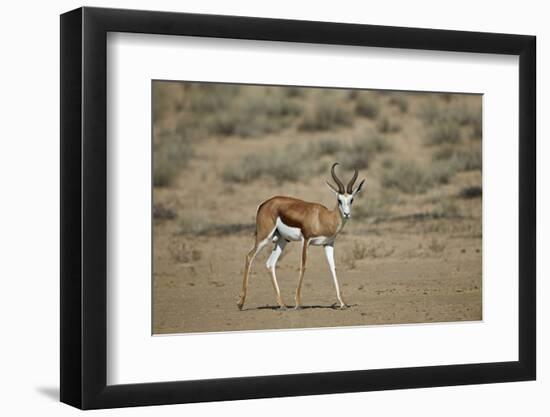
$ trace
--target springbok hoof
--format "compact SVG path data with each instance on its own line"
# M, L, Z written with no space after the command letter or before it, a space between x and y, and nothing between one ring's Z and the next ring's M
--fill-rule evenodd
M239 309L240 310L242 311L244 304L245 303L238 302L237 305Z
M341 304L339 308L341 310L345 310L350 308L350 306L346 304Z

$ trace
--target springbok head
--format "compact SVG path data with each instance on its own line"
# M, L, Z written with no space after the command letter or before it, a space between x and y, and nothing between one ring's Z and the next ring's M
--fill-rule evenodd
M331 175L338 188L335 187L327 181L326 183L331 191L336 194L339 208L341 215L344 219L349 219L351 216L351 207L355 196L360 192L365 181L364 178L354 190L354 184L358 176L358 172L356 168L354 171L354 175L345 188L343 183L337 176L335 172L335 167L340 164L334 163L331 168Z

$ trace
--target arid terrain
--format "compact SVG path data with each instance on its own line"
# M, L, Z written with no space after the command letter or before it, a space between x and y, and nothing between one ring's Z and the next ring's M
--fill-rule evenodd
M158 82L154 84L154 153L153 334L412 323L482 320L482 256L481 95L468 95L237 86ZM303 310L279 310L265 263L272 247L260 252L253 265L247 300L243 312L237 308L245 256L253 245L256 208L264 200L275 195L287 195L335 207L335 198L323 182L330 179L330 165L338 160L345 181L356 167L367 182L352 208L352 218L336 240L335 255L338 277L349 309L337 310L335 291L322 248L311 246L302 291ZM286 305L293 308L300 263L300 244L290 243L278 263L277 276Z

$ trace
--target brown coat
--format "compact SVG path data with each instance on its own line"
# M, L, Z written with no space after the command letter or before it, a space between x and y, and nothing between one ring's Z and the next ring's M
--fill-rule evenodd
M278 216L286 226L299 228L303 234L304 238L309 239L322 236L329 237L336 235L340 229L342 224L342 220L337 207L331 211L321 204L309 202L290 197L280 196L275 196L265 201L259 206L256 219L257 225L257 240L263 240L274 230Z

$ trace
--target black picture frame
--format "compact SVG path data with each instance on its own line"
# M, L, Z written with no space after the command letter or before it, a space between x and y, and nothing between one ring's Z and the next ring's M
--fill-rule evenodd
M84 7L61 15L61 312L61 401L82 409L89 409L322 394L532 380L536 378L536 47L536 38L531 36L273 19L95 8ZM519 361L402 368L233 378L120 385L107 385L107 303L107 182L106 41L108 32L122 32L345 45L517 55L519 59L519 301Z

